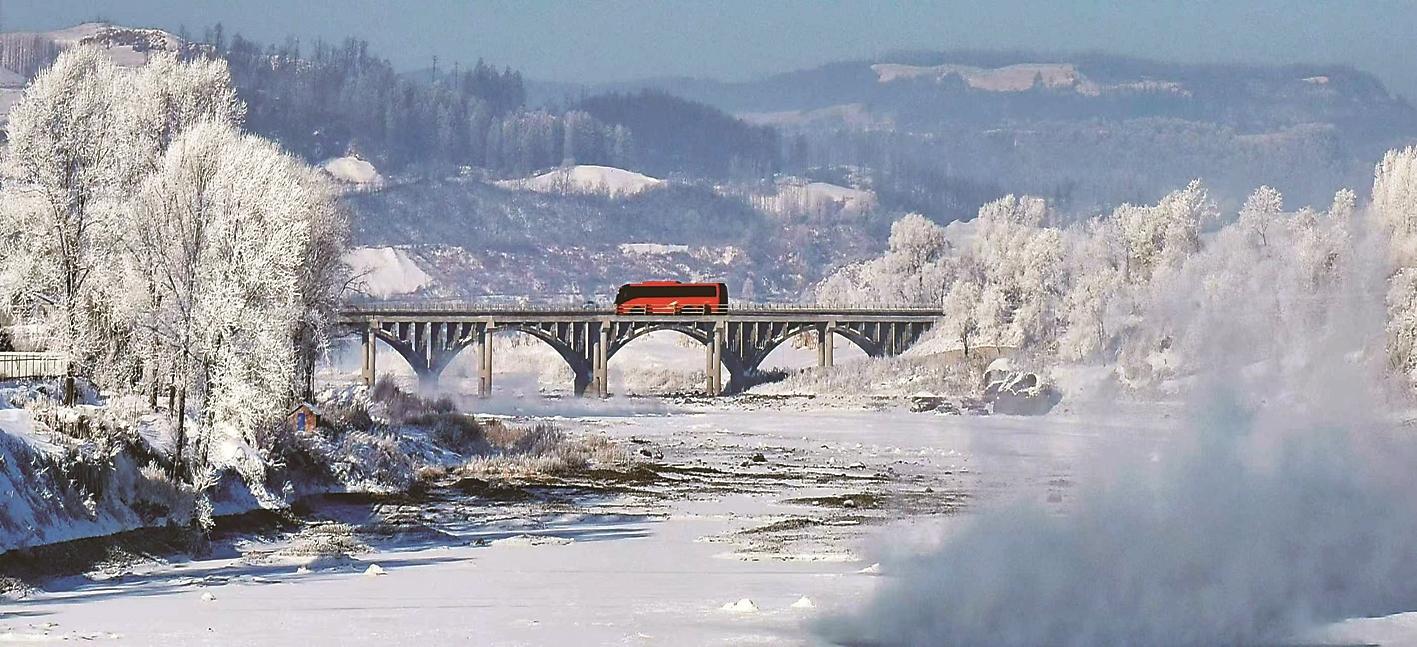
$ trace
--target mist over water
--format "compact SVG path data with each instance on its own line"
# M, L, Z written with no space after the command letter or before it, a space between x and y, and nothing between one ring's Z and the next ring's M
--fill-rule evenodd
M1180 645L1247 644L1296 641L1315 628L1338 620L1417 610L1417 441L1392 412L1396 405L1384 380L1382 273L1360 243L1348 273L1333 292L1317 296L1267 280L1231 281L1220 296L1180 292L1167 312L1180 334L1203 340L1199 371L1186 382L1185 413L1165 442L1116 439L1079 471L1070 502L1060 510L1028 502L1000 503L977 510L929 552L885 561L881 587L865 606L851 615L820 620L817 631L828 640L847 644ZM1263 303L1324 299L1305 316L1272 318ZM1283 272L1278 260L1253 272Z
M1096 467L1111 470L1083 486L1073 507L1061 514L1033 505L1014 505L984 511L934 553L886 565L887 583L868 607L856 616L822 625L826 636L835 640L895 644L1227 644L1285 640L1318 623L1417 609L1417 511L1412 443L1373 419L1345 419L1293 401L1255 409L1234 394L1213 390L1197 402L1198 416L1186 425L1193 435L1157 458L1136 453L1130 459Z

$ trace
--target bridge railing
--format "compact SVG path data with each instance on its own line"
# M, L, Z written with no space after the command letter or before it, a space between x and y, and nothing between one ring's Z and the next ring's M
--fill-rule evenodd
M410 300L388 300L349 303L340 310L346 315L357 315L423 313L474 313L494 315L501 313L514 314L561 314L576 313L590 315L615 315L615 309L608 304L566 303L561 304L549 303L514 304L451 300L426 301ZM941 309L914 305L898 305L863 307L848 307L820 304L755 303L732 302L725 309L725 314L744 313L752 314L771 313L794 314L869 314L892 313L915 315L942 315Z
M2 352L0 356L0 380L11 379L58 377L66 374L66 363L63 354L53 353L27 352Z

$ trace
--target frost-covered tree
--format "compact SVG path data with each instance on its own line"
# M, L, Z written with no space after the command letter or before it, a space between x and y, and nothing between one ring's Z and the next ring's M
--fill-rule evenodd
M68 352L74 366L107 390L121 392L141 383L154 396L158 384L177 385L182 400L176 411L179 430L189 415L197 419L202 458L213 434L246 435L277 416L309 384L316 357L323 348L347 273L340 259L348 234L347 214L324 177L265 140L239 132L244 108L233 92L224 62L212 60L182 61L162 54L138 69L117 68L98 51L83 46L67 52L28 89L10 117L0 221L0 304L16 319L46 332L48 348Z
M942 301L943 319L941 324L950 338L959 342L964 356L969 357L980 328L980 310L988 311L988 307L982 304L979 283L975 281L958 280L950 288Z
M1370 211L1372 219L1387 240L1387 261L1390 269L1387 298L1388 315L1387 330L1389 359L1394 369L1412 381L1417 381L1417 148L1409 147L1388 152L1376 168Z
M1207 190L1199 180L1194 180L1186 188L1168 194L1154 206L1137 206L1125 204L1113 212L1112 217L1116 222L1117 231L1127 251L1126 277L1130 283L1146 282L1157 268L1175 269L1200 246L1199 234L1202 227L1216 215L1215 204L1209 199Z
M938 304L951 280L954 270L950 247L944 228L917 214L908 214L892 224L887 253L880 257L841 268L822 282L816 289L816 301L826 304L863 304L886 305Z
M123 266L118 257L132 252L123 235L126 204L173 138L190 124L209 119L238 124L244 109L231 87L225 63L215 60L180 61L171 54L155 54L149 64L136 69L118 68L98 49L81 47L66 52L28 88L11 115L7 131L11 144L4 162L5 215L9 249L0 260L5 301L46 331L50 347L69 353L76 371L102 379L129 372L146 353L129 351L144 341L130 339L123 329L124 314L115 310L124 298L111 292L122 282L112 274Z
M1259 247L1269 246L1269 230L1277 224L1278 217L1283 211L1283 197L1277 190L1267 186L1261 186L1249 196L1240 211L1237 222L1247 235L1254 238L1254 244Z
M8 146L3 164L5 228L10 233L0 254L0 264L4 265L3 301L42 330L51 348L68 354L71 370L89 374L107 336L109 312L100 288L118 250L117 227L122 197L118 187L127 147L119 132L119 72L110 60L93 48L76 48L62 54L51 67L37 76L11 111L7 127Z
M951 291L953 308L946 311L947 327L957 327L954 318L967 311L977 318L978 332L981 339L997 345L1036 349L1049 347L1056 339L1056 318L1063 286L1061 231L1046 224L1050 216L1046 202L1040 198L1008 195L982 207L976 220L977 234L970 249L961 259L961 269ZM974 295L976 300L970 305L959 295ZM965 289L958 285L962 282L973 282L975 288Z
M1062 305L1063 328L1059 340L1059 354L1063 359L1080 360L1094 357L1109 347L1109 309L1115 302L1119 292L1126 289L1124 271L1126 256L1116 232L1116 219L1095 218L1074 229L1068 237L1066 265L1070 283Z
M294 340L307 319L306 261L311 251L313 226L327 215L329 193L306 167L266 141L240 133L227 123L205 122L186 130L171 146L152 175L143 182L134 204L131 237L143 251L156 293L155 306L144 313L137 324L152 333L159 346L158 360L188 397L184 403L197 414L199 458L204 456L214 434L250 434L258 425L279 415L292 398L300 360Z

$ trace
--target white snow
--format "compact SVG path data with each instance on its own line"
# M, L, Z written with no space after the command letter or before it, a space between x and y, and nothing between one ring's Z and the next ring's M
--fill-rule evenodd
M871 66L881 84L895 81L921 78L939 80L951 75L959 75L972 88L997 92L1017 92L1030 89L1038 78L1047 87L1076 87L1081 94L1097 94L1097 87L1071 64L1049 63L1024 63L995 68L984 68L966 65L948 64L929 66L884 63Z
M1178 82L1154 79L1140 79L1109 84L1100 84L1090 79L1072 63L1022 63L993 68L956 64L928 66L888 63L871 65L879 83L888 83L906 80L932 80L938 83L951 76L957 76L973 89L992 92L1021 92L1031 89L1035 83L1041 83L1043 87L1053 89L1070 89L1085 96L1096 96L1109 92L1122 92L1165 93L1189 96L1191 92Z
M384 184L384 179L378 172L373 164L356 156L349 155L325 160L319 164L320 168L338 181L362 188L378 188Z
M725 603L721 608L722 610L737 613L755 613L759 611L758 607L750 598L743 598L735 602Z
M490 543L495 546L516 547L561 546L573 543L573 539L564 537L541 535L523 534L495 540Z
M133 644L375 645L390 641L415 644L816 644L808 623L862 608L862 601L893 578L872 576L880 566L818 561L717 559L727 536L793 509L782 498L843 491L836 488L783 484L788 489L726 496L709 492L637 515L628 502L588 500L547 518L525 519L514 513L501 520L453 527L463 539L533 526L597 539L555 546L529 545L510 551L457 541L442 546L416 542L375 550L380 569L398 565L400 578L380 578L375 591L358 569L338 568L298 577L277 567L257 570L237 559L212 557L42 592L6 607L56 623L46 628L0 617L0 633L77 640L80 635L120 635ZM665 414L581 418L577 422L621 436L650 439L691 457L716 448L733 454L774 447L789 456L830 456L878 470L890 465L912 483L915 475L947 476L981 498L1024 497L1070 469L1088 446L1103 446L1122 433L1147 436L1165 432L1161 409L1094 418L1051 415L1036 419L923 416L895 410L782 410L773 412L712 409ZM1417 631L1414 613L1381 618L1352 620L1331 626L1307 641L1409 644ZM843 545L909 551L936 539L917 519L861 527ZM190 589L172 585L181 577L200 583L221 603L184 606L181 614L170 613L177 595L190 595ZM966 521L967 514L938 519L949 528Z
M644 255L648 256L661 255L666 255L678 253L689 253L689 245L675 244L649 243L625 243L617 246L621 253L629 255Z
M370 564L364 572L364 575L368 577L375 577L382 576L387 574L386 570L377 564Z
M431 284L433 280L405 250L395 247L360 247L349 250L344 256L345 262L349 264L357 277L356 288L371 296L383 298L414 293Z
M494 183L504 188L526 190L543 193L599 194L614 197L629 196L666 185L665 181L636 172L614 167L594 165L577 165L572 167L560 168L526 179L501 181Z
M812 182L797 178L786 178L778 181L775 192L767 195L752 195L748 197L754 206L766 212L783 216L806 214L816 215L833 213L846 214L859 214L871 211L877 206L877 196L870 190L852 188L824 182Z

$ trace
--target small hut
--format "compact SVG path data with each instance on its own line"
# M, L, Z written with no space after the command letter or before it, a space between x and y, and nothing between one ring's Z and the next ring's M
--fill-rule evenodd
M301 402L288 414L288 422L292 430L298 432L312 432L317 428L321 415L320 410L316 407L308 402Z

